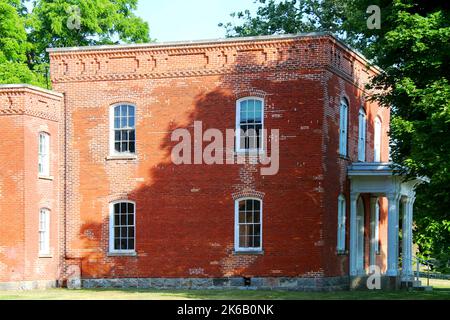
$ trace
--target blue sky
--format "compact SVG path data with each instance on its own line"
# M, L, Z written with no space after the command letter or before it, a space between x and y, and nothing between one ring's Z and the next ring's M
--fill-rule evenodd
M138 8L137 15L149 23L150 29L150 37L157 40L158 42L165 41L196 40L205 39L222 38L226 35L224 29L217 26L219 22L228 22L232 19L229 14L236 11L242 11L249 8L254 13L257 7L254 3L254 0L140 0Z

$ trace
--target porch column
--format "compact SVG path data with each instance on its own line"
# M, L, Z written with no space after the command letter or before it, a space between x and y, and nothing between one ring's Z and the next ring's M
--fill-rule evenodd
M402 280L412 280L413 276L412 263L412 247L413 243L412 238L412 233L413 211L413 206L415 199L414 197L409 197L405 199L403 209L403 214L402 237Z
M350 257L350 264L349 266L350 276L357 276L357 201L360 194L352 192L350 195L350 253L349 251Z
M376 222L377 224L376 217L376 207L378 199L379 198L371 196L370 201L370 260L370 266L376 265L376 241L375 236Z
M398 193L387 193L388 203L388 233L387 237L388 239L387 262L387 276L393 276L393 277L398 275L398 265L399 249L398 245L399 241L399 215L398 211L400 196Z

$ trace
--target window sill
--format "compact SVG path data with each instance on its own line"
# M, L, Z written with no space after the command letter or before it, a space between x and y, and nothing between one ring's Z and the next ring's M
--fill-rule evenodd
M344 160L351 161L350 157L348 156L343 155L339 154L339 158Z
M265 150L258 151L256 150L248 151L242 150L240 151L234 151L234 155L237 156L257 156L257 155L261 156L266 155L266 154Z
M54 177L52 176L44 176L40 175L39 174L38 179L42 180L53 181L54 179Z
M110 252L106 255L109 257L137 257L137 252Z
M241 250L237 251L235 249L233 252L234 255L264 255L264 251L263 250L255 251L257 250L253 251L244 251L246 250L239 251Z
M49 259L53 258L53 256L49 254L39 254L39 258L42 259Z
M114 160L137 160L137 155L109 155L111 156L107 156L106 159L107 161Z

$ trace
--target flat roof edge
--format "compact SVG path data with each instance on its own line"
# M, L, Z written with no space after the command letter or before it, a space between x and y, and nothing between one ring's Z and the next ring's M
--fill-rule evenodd
M48 48L45 50L49 53L67 52L88 51L111 50L129 49L150 48L184 46L194 45L223 44L240 42L259 41L282 40L297 39L309 37L315 37L328 36L335 37L329 32L312 32L308 33L291 34L269 35L262 36L240 37L222 38L198 40L186 41L181 41L159 42L150 43L132 44L99 45L90 46L72 47Z
M36 86L28 84L0 84L0 90L15 89L28 89L34 91L51 95L63 98L63 94L55 91L46 89Z

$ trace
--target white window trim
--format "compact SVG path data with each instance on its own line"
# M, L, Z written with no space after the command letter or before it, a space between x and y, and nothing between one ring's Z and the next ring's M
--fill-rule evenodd
M366 114L363 108L361 108L359 112L359 123L358 144L358 161L365 162L366 158L366 133L367 127Z
M50 134L46 132L40 132L38 138L38 175L44 177L50 177ZM44 137L44 157L40 150L41 148L41 137ZM43 165L42 166L42 171L39 171L39 164Z
M344 98L341 98L340 102L339 113L339 120L340 118L339 125L339 151L340 155L345 156L347 156L348 152L347 148L348 140L348 123L349 105L348 100Z
M110 213L109 214L109 254L125 255L129 254L134 255L136 254L136 227L137 223L136 218L136 204L134 201L128 200L119 200L110 203L109 206ZM134 250L118 250L114 249L114 205L120 203L130 203L134 205Z
M337 249L338 253L340 253L345 252L346 248L346 202L345 197L341 194L338 198L338 218L337 239Z
M262 252L263 250L263 200L255 197L243 197L245 198L240 198L235 200L235 227L234 238L235 246L234 244L235 252ZM256 248L240 247L239 246L239 202L245 200L256 200L260 202L260 246Z
M137 152L137 108L135 104L127 102L122 102L110 106L109 113L109 155L108 159L110 160L124 158L128 159L132 159L136 158ZM135 124L134 128L135 132L135 153L125 152L116 152L115 147L115 136L114 117L114 113L115 107L123 105L133 106L135 114Z
M50 216L51 218L50 210L47 208L41 208L39 211L39 218L38 222L39 224L38 229L39 239L38 244L39 248L39 256L48 256L50 253ZM41 227L43 216L45 217L45 221L44 229L41 229ZM41 243L41 234L44 234L44 239ZM44 244L44 248L40 248L42 243Z
M263 98L251 96L241 98L236 101L235 133L236 141L235 140L236 149L236 153L264 154L266 148L265 143L264 130L265 126L264 122L265 108L265 102ZM262 105L261 126L262 126L261 133L261 148L257 149L256 148L252 149L242 149L240 145L240 139L241 135L240 126L240 110L241 102L246 100L256 100L261 101Z
M381 120L378 116L375 118L374 125L374 162L381 162L381 155L382 135L382 124Z

